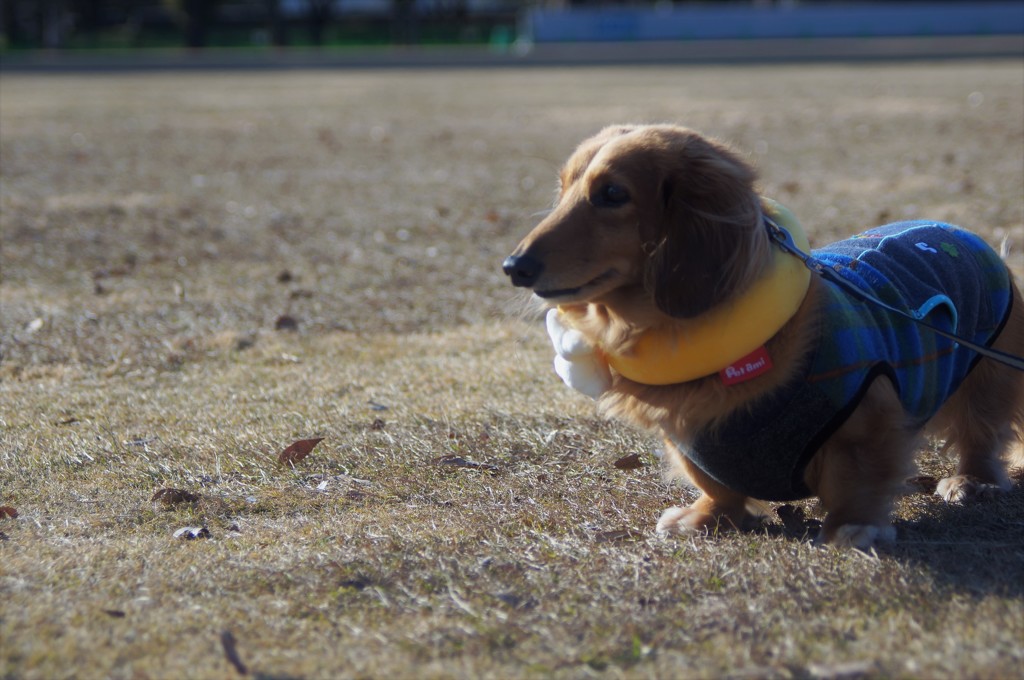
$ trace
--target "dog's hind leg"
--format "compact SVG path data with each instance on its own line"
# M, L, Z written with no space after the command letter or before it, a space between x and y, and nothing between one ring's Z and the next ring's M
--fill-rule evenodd
M959 457L956 474L940 481L936 493L948 502L958 502L991 495L1010 488L1010 481L1006 472L1006 462L1016 466L1024 463L1024 374L989 359L982 359L975 367L933 420L933 430L946 436L947 444ZM993 347L1018 356L1024 354L1024 304L1018 291L1014 290L1013 312Z
M656 532L667 534L712 533L721 530L741 529L751 520L756 503L745 496L731 490L715 481L684 456L673 443L666 441L666 456L669 467L667 476L671 478L685 477L703 493L691 506L677 506L666 509L657 523Z
M868 389L856 410L813 457L805 473L805 480L808 486L820 499L827 512L818 541L865 549L877 542L895 539L895 532L890 523L890 514L895 497L903 490L906 479L913 469L913 457L919 440L918 433L909 425L892 383L886 378L877 378Z

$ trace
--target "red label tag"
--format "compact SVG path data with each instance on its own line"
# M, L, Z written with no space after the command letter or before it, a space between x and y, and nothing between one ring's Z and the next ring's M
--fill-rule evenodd
M761 346L753 352L742 358L733 364L720 371L719 375L724 384L728 386L747 381L765 373L772 368L772 363L769 355L765 347Z

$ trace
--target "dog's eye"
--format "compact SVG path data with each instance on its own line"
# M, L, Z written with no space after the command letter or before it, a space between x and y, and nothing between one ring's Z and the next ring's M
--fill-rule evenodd
M628 191L620 185L614 184L605 184L600 189L592 200L595 205L603 207L618 207L624 205L630 201L630 196Z

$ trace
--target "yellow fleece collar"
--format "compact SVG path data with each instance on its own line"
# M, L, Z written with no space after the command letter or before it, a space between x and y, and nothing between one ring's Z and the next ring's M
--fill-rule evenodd
M702 314L683 330L658 332L650 331L643 335L627 355L604 353L611 367L626 378L642 384L663 385L682 383L718 373L759 349L792 318L805 298L810 283L810 271L796 258L773 246L773 262L769 272L738 298ZM765 197L762 201L766 214L791 234L797 246L806 252L809 248L808 239L796 218L787 208Z

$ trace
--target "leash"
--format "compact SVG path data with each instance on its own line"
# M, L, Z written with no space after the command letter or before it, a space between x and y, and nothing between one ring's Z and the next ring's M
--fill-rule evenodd
M923 316L911 314L892 306L843 278L837 271L803 251L796 245L790 233L766 215L764 219L771 239L784 251L798 258L806 267L819 276L835 284L848 293L867 302L880 307L891 313L915 323L939 335L971 350L982 356L992 359L1020 371L1024 371L1024 358L972 342L935 326L924 320Z

